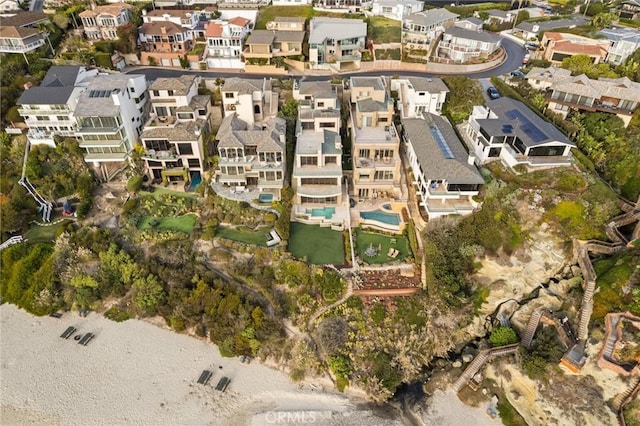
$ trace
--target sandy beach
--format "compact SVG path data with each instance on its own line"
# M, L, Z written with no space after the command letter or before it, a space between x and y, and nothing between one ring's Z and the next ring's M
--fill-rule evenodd
M381 417L356 400L309 385L301 386L290 381L286 374L254 361L250 364L240 363L239 358L222 358L215 345L138 320L116 323L94 313L83 319L75 313L65 313L62 318L35 317L11 305L3 304L0 308L0 424L7 425L250 425L296 424L311 423L325 425L402 425L399 419ZM442 394L439 404L430 404L425 424L457 424L456 420L442 423L451 408L462 404L455 396ZM93 333L97 336L86 346L79 345L72 337L66 340L59 337L69 325L77 328L77 334ZM197 384L198 377L205 368L215 373L208 386ZM224 375L232 380L225 393L215 390L215 386Z

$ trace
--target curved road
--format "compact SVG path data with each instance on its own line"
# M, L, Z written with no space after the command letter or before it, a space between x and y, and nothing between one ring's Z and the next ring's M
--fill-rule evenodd
M213 70L201 71L194 71L181 69L154 67L137 67L123 71L126 73L144 74L148 80L152 81L159 77L177 77L186 73L192 73L207 78L229 78L234 76L248 78L267 78L272 77L277 78L277 75L236 72L228 70L217 71ZM473 78L488 78L492 76L506 74L522 66L522 61L526 52L524 48L515 41L502 37L502 45L506 51L507 57L504 63L497 67L491 70L472 73L446 74L453 75L467 76ZM425 77L436 77L440 75L436 74L412 71L390 70L386 71L382 70L367 72L341 73L336 76L348 78L352 76L371 76L387 74L392 75L399 74L404 76ZM306 81L323 81L332 77L329 75L304 75ZM290 77L296 78L301 77L300 75L294 75Z

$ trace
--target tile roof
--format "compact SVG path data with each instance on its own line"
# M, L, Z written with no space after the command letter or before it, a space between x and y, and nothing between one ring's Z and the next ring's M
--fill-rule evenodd
M443 22L455 19L460 16L456 14L451 12L446 9L442 8L437 9L432 9L426 10L412 14L406 17L405 20L416 24L423 25L428 27Z
M363 20L359 19L331 18L321 17L316 17L311 20L310 25L310 30L309 43L316 44L322 44L327 38L341 40L353 38L366 37L367 33L367 25Z
M145 127L141 136L142 139L164 139L170 141L195 141L199 140L206 125L206 120L198 119L193 121L177 122L175 125L169 126Z
M469 22L475 25L483 25L484 22L480 19L475 17L468 17L466 18L459 19L457 22L459 23L462 22Z
M430 93L450 92L448 88L443 81L439 78L412 77L409 77L408 80L411 84L415 91L421 92L422 91Z
M405 133L412 146L425 177L430 180L446 180L451 184L483 184L484 180L475 166L468 163L469 155L451 125L442 117L428 113L423 113L424 119L403 119L402 123ZM446 155L436 137L437 132L434 128L443 136L444 142L452 155Z
M532 22L528 21L522 22L516 26L516 29L528 32L537 33L543 32L560 28L568 28L587 24L587 20L581 16L574 16L569 19L561 19L545 21ZM534 27L538 27L536 31L533 31Z
M492 16L499 17L505 19L512 17L512 13L509 13L505 11L496 9L490 9L488 10L484 10L490 17Z
M366 99L361 99L356 102L357 106L357 110L361 112L377 112L388 111L388 106L387 102L381 102L374 100L371 98L364 98Z
M140 34L155 35L162 35L162 28L164 28L167 35L172 35L179 34L184 32L183 27L175 23L168 21L152 21L143 24L139 29Z
M263 91L263 86L264 80L260 79L245 79L236 77L232 77L225 80L221 90L223 92L237 92L241 94L251 94L256 91ZM268 80L269 84L270 87L270 80Z
M217 133L218 147L228 148L239 147L243 147L249 145L256 145L258 151L277 151L284 152L286 144L279 139L286 134L286 121L281 118L273 118L262 125L249 126L246 122L238 118L236 113L235 113L224 118Z
M299 86L299 93L305 95L311 95L316 98L335 98L336 95L329 81L300 81Z
M19 105L61 105L66 103L75 89L74 86L81 68L78 66L52 66L48 71L40 85L24 91L16 103Z
M112 117L118 115L120 107L114 103L112 97L90 97L91 92L95 90L107 90L125 92L130 79L139 78L147 78L143 75L129 74L111 74L109 75L101 75L97 77L88 85L86 90L80 95L75 111L76 117Z
M21 27L9 26L2 25L0 28L0 38L13 38L26 39L30 37L36 36L40 34L40 31L34 28L25 28Z
M626 77L611 79L606 78L594 79L589 79L585 74L577 76L571 77L555 82L551 85L551 89L567 93L591 97L595 99L608 98L627 100L640 102L640 83L634 82Z
M605 28L598 33L604 36L608 39L612 41L620 41L624 40L637 45L640 45L640 30L628 28Z
M570 53L574 55L583 55L602 56L606 53L606 49L601 46L597 45L578 44L568 40L564 41L560 41L555 44L554 51L557 51L566 53Z
M244 27L251 22L249 19L242 17L235 17L228 20L229 24L238 26L243 27Z
M186 95L191 87L195 82L197 78L195 75L187 75L189 74L178 77L172 78L166 78L160 77L153 81L153 83L149 86L148 91L156 90L173 90L175 96L182 96Z
M90 17L97 16L101 14L106 14L115 16L122 12L122 10L128 10L133 8L133 6L129 4L125 3L114 3L105 5L97 6L93 9L85 10L78 15L81 17Z
M247 39L246 44L265 44L272 45L273 43L292 42L297 42L302 43L304 39L305 33L304 31L282 31L260 30L254 30Z
M537 80L549 82L559 81L571 76L571 71L563 68L552 67L546 68L533 67L526 75L527 80Z
M221 37L223 32L223 26L220 24L211 22L206 26L205 35L207 37Z
M559 142L569 146L576 146L570 141L554 126L541 118L522 103L514 99L507 97L503 97L498 99L487 102L487 108L499 117L496 119L478 119L477 121L481 126L485 130L492 136L517 136L526 146L531 147L542 145L552 142Z
M163 17L164 15L168 15L172 17L189 18L196 12L188 10L173 10L155 9L146 13L146 16L157 17Z

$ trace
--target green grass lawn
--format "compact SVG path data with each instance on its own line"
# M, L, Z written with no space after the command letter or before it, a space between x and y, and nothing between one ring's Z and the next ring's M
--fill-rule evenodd
M377 264L386 263L398 260L402 260L412 255L408 241L404 236L396 236L392 237L387 235L362 231L360 228L355 228L356 238L356 248L359 258L370 264ZM371 246L377 250L377 255L370 257L364 252ZM400 252L395 259L388 256L389 248L394 248ZM392 244L392 239L396 240L395 244Z
M266 234L270 231L268 228L255 231L244 227L233 228L220 226L216 230L216 236L219 237L230 240L263 247L267 246Z
M343 236L341 232L335 231L315 225L309 225L293 222L290 229L289 251L296 257L300 259L306 257L308 263L313 264L345 264Z
M59 230L67 226L70 220L65 220L54 225L46 226L34 225L25 233L24 238L30 241L35 242L50 242L54 240L58 231Z
M378 16L369 18L369 23L367 27L368 37L369 39L373 40L374 44L387 43L397 43L401 42L401 22Z
M193 48L189 53L191 55L196 55L201 56L204 51L206 47L206 44L204 43L196 43Z
M137 226L139 230L148 230L152 229L156 230L165 231L181 232L187 234L191 234L195 226L197 219L196 214L188 214L178 217L163 217L145 216L138 222ZM154 219L158 223L154 226L151 224Z
M301 17L307 19L311 18L314 14L313 6L268 6L263 8L260 8L256 22L255 29L266 29L267 22L272 21L277 17Z

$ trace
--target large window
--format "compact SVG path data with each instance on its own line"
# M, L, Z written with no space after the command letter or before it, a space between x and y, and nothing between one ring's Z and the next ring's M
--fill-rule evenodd
M336 164L337 164L337 156L329 156L325 157L325 165Z
M318 158L315 156L304 156L300 157L300 164L303 166L308 165L312 165L317 166L318 164Z
M265 172L260 172L260 178L263 179L267 181L277 181L282 180L282 172L280 171L267 171Z
M375 172L375 179L378 180L393 180L393 172L391 171L384 171L380 170Z
M319 125L320 128L333 128L335 127L335 123L333 122L320 122Z
M188 143L179 143L178 146L179 154L182 155L192 155L193 153L193 149L192 144Z
M316 198L302 196L301 198L301 202L304 203L328 204L336 204L337 202L337 196L332 197Z
M370 154L370 150L368 149L360 149L359 152L359 157L362 158L369 158Z
M336 178L302 178L301 181L301 185L337 185L338 183L338 179Z
M109 128L114 128L120 126L120 121L115 117L79 117L78 120L80 128L96 128L100 129Z
M394 151L392 150L375 150L375 157L378 159L388 158L392 158L394 154Z
M201 167L199 159L188 159L188 167L191 168L199 168Z
M158 151L168 151L174 146L167 140L147 140L144 142L147 149Z

